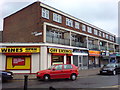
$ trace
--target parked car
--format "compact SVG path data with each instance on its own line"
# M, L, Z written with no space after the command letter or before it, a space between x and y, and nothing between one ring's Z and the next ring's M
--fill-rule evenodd
M120 63L110 63L108 64L103 66L100 70L100 74L111 74L115 75L119 73L120 73Z
M0 72L2 76L2 81L4 82L10 80L14 79L13 78L13 73L10 71L0 71Z
M39 80L43 79L42 80L48 81L50 79L57 79L70 78L72 80L76 80L76 79L78 75L78 67L72 64L55 64L57 65L53 65L49 68L45 70L38 71L36 77L37 75L37 79Z

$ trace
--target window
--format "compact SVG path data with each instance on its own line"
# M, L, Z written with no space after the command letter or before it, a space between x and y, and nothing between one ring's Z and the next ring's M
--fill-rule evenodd
M55 69L58 70L62 70L62 65L59 65L55 66Z
M77 22L75 22L75 27L76 29L80 29L80 24Z
M49 11L43 8L42 9L42 17L48 19L49 19Z
M55 13L53 13L53 21L60 23L62 23L62 19L61 15L59 15Z
M88 32L91 33L92 33L92 28L91 27L87 27Z
M72 69L72 65L64 65L64 69Z
M99 31L99 36L101 36L101 31Z
M73 27L73 20L71 20L67 18L66 19L66 25L72 27Z
M82 31L86 31L86 26L84 25L82 25Z
M108 34L106 34L106 39L108 39Z
M104 33L102 35L105 39L105 33Z
M98 35L98 32L95 28L94 30L94 34L97 35Z

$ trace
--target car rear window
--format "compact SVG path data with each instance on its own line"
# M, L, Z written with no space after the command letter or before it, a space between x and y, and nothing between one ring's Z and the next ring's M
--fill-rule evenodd
M64 65L64 69L72 69L72 65Z

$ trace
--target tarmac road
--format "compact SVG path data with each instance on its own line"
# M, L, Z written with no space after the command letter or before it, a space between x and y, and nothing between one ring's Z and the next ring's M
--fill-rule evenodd
M46 82L42 81L38 81L34 79L32 81L32 79L28 81L28 88L48 88L52 86L54 88L115 88L120 90L120 75L118 76L119 75L112 76L114 75L93 75L89 76L82 76L77 78L77 79L78 80L72 81L68 79L52 80ZM23 88L24 86L24 80L12 80L14 81L10 81L2 84L2 86L3 90L5 89L3 88Z

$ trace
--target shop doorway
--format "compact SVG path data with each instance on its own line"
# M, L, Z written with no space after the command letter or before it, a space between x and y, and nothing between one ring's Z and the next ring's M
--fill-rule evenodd
M71 56L67 56L66 63L67 64L71 64Z

